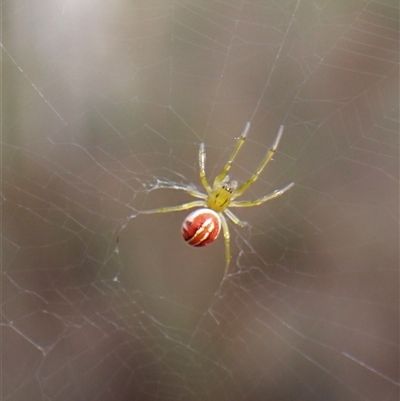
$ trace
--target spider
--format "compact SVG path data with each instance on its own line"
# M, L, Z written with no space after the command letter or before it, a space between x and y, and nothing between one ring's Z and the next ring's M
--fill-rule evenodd
M224 275L228 272L231 258L230 247L230 236L228 224L224 214L234 223L242 227L247 224L238 219L228 208L256 206L281 195L291 188L294 184L293 182L258 199L237 201L236 199L244 193L258 178L260 174L273 156L277 148L285 126L281 125L275 140L257 169L249 179L239 186L237 181L229 181L228 173L234 160L243 144L250 128L250 122L247 122L244 130L238 139L232 152L221 173L215 178L212 187L208 182L205 172L206 151L204 143L200 144L199 155L199 173L201 182L206 191L205 195L192 187L180 188L199 200L189 202L181 205L150 210L141 212L147 214L180 211L197 207L201 207L187 216L182 225L181 232L185 241L192 246L200 247L208 245L218 237L222 225L225 244L225 252L226 264Z

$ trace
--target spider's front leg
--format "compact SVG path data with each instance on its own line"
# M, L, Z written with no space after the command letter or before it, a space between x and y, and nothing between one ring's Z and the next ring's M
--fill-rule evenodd
M218 187L225 179L230 169L233 162L244 142L248 132L250 128L250 122L247 122L243 132L242 133L238 139L234 149L231 154L221 173L216 177L214 181L213 186L214 189Z
M234 199L240 196L256 181L263 170L267 164L271 159L275 153L283 133L284 127L285 126L281 125L277 135L272 145L267 152L267 153L254 174L236 190L234 196L231 198Z
M204 143L201 143L199 151L199 169L200 179L203 186L206 190L207 194L209 194L212 190L210 186L206 177L205 168L206 155Z

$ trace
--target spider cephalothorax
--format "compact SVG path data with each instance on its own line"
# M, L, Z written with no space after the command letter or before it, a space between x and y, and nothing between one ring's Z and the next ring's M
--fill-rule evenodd
M277 197L281 195L293 186L293 182L261 198L251 201L236 201L235 199L243 194L257 179L274 154L277 148L283 132L283 126L280 127L276 138L273 144L270 148L256 171L249 179L239 186L236 181L229 182L228 173L235 158L244 142L250 127L250 122L248 122L243 132L238 139L235 147L222 171L215 179L211 187L205 175L205 163L206 155L204 143L200 144L199 157L199 161L200 177L202 184L206 191L205 195L192 187L180 188L184 190L194 197L200 199L177 206L161 208L153 210L144 211L145 214L160 213L184 210L196 207L201 207L201 208L189 214L182 224L182 236L188 244L199 247L207 245L212 242L217 238L222 227L224 236L226 252L226 262L225 275L228 271L231 256L230 251L230 237L228 225L224 214L237 225L243 226L246 224L241 221L230 211L228 207L249 207L259 205L269 200Z

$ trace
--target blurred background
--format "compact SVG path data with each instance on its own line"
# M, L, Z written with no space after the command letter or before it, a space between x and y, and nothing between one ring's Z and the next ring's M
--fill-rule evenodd
M46 2L13 0L2 3L2 326L2 401L69 400L151 400L394 401L399 399L399 53L399 13L397 1L243 1L179 0L131 1L69 0ZM143 216L140 211L189 202L192 198L178 187L194 186L202 191L197 166L199 143L206 143L208 176L211 181L221 170L247 121L252 122L248 137L229 174L240 183L249 178L271 145L281 124L286 126L278 151L256 183L242 197L253 200L293 181L296 186L282 196L255 208L235 209L235 214L249 225L243 228L230 224L232 256L229 274L224 278L225 252L222 238L203 250L186 246L179 231L186 212Z

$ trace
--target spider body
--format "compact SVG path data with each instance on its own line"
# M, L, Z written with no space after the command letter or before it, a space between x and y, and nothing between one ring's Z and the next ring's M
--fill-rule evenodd
M279 130L275 140L257 169L249 179L239 186L236 181L229 182L228 173L235 158L244 142L250 127L250 121L245 127L221 173L215 179L212 186L208 182L205 172L205 162L206 156L204 143L200 144L199 157L199 172L201 181L206 193L199 192L192 187L180 188L199 200L194 201L177 206L156 209L142 212L145 214L160 213L185 210L197 207L201 208L189 214L182 224L182 236L187 243L193 246L199 247L208 245L217 238L222 227L225 244L226 261L225 274L227 274L231 257L230 250L230 237L228 225L225 215L234 223L243 227L245 223L241 221L230 211L228 207L247 207L256 206L281 195L293 186L293 182L280 189L253 201L236 201L235 199L243 194L257 179L276 151L283 132L283 125Z
M228 184L224 184L220 187L215 188L217 189L212 190L207 199L207 207L217 212L223 212L229 205L234 188Z
M221 220L219 216L214 210L203 208L190 213L183 222L181 231L184 239L187 243L193 246L199 247L208 245L218 237L221 227Z

